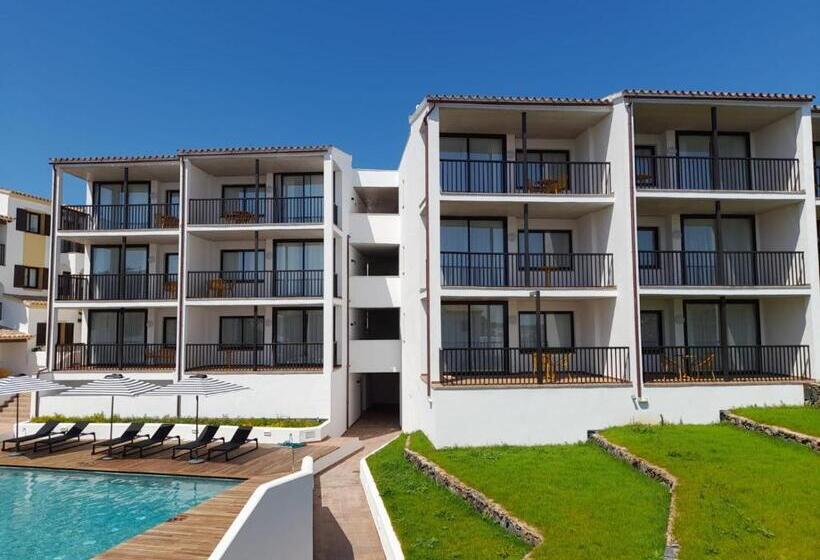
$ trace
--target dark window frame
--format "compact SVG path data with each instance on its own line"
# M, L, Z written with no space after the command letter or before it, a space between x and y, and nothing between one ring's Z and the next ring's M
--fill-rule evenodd
M653 254L649 260L649 264L645 264L641 258L641 250L638 246L638 253L639 269L661 269L659 254L660 249L660 228L657 226L639 226L637 229L638 234L642 231L649 232L652 234L654 247ZM637 244L637 237L636 239L636 246Z
M98 313L115 313L117 321L117 330L116 337L118 341L112 344L124 344L120 336L121 331L124 335L124 330L121 330L121 325L124 320L124 313L141 313L143 316L143 320L139 322L142 326L142 331L143 345L147 344L147 309L132 309L119 308L115 309L88 309L88 337L90 340L90 334L93 328L92 317Z
M252 342L246 343L242 342L238 344L232 343L223 343L224 319L232 320L237 319L241 320L241 341L245 339L245 328L246 320L253 320L255 315L224 315L219 317L219 333L218 350L260 350L263 348L265 336L264 335L264 315L259 315L255 317L257 323L261 323L262 329L262 334L261 339L257 341L255 347Z
M493 160L475 160L470 157L471 152L470 147L470 139L500 139L502 142L501 154L502 158L499 162L503 162L507 160L507 139L506 135L492 134L468 133L440 133L439 138L462 138L466 140L466 148L467 160L448 160L451 161L473 161L477 162L488 161L495 161Z
M246 249L224 249L220 251L220 277L225 273L238 276L229 278L230 282L243 283L252 283L255 281L260 284L264 281L265 263L265 247L254 250L254 248ZM243 255L241 260L242 264L242 271L236 271L226 270L224 267L224 257L226 253L253 253L255 250L257 253L257 264L259 258L258 254L262 254L262 268L257 270L245 270L245 260ZM250 275L256 275L256 280L249 276Z
M124 188L125 195L125 202L121 204L115 204L112 206L132 206L128 202L128 188L132 185L147 185L149 203L150 205L151 186L151 181L129 181L126 183L123 181L94 181L92 185L92 206L104 206L99 201L99 189L100 185L118 185Z
M162 330L162 343L163 347L168 347L168 348L176 346L176 340L173 345L167 341L167 337L169 333L174 333L174 339L176 339L177 330L177 316L168 317L163 317ZM172 329L169 329L168 325L170 321L174 321L174 325Z
M273 246L273 254L272 258L273 262L273 270L278 271L277 248L279 245L288 244L301 244L302 248L302 268L297 270L305 271L306 270L315 270L313 269L305 269L304 265L305 261L305 254L306 244L311 244L323 246L323 240L311 239L279 239L274 241ZM323 271L324 262L323 261L321 270ZM334 259L334 266L335 264L335 257Z
M657 158L657 148L655 145L641 144L634 145L634 154L636 163L638 157L650 157L649 176L649 180L640 181L638 177L637 170L636 168L636 174L635 181L638 188L642 186L653 186L657 184L657 173L655 156ZM650 152L649 155L639 155L637 150L646 150Z
M470 315L470 308L473 306L485 306L498 305L502 306L503 311L504 325L503 329L504 337L504 342L502 348L509 348L509 329L508 302L501 300L489 300L485 301L445 301L441 302L441 307L467 306L468 310L467 332L468 346L465 348L481 348L472 346L472 342L471 323L469 319Z
M312 311L318 311L323 314L323 308L319 307L300 307L277 307L273 308L272 321L272 344L323 344L324 340L317 342L306 341L308 327L307 312ZM282 311L300 311L302 314L302 324L301 341L282 343L277 343L277 314ZM335 318L334 320L334 338L335 336ZM323 340L324 338L324 331L323 333Z
M730 213L728 214L721 214L721 220L743 219L751 222L752 252L757 251L757 232L756 215L752 214L738 214ZM681 214L679 218L679 224L681 235L681 250L686 252L685 233L685 221L688 219L706 219L717 220L717 216L713 214L695 213L697 214Z
M641 338L641 353L662 353L658 348L665 346L665 337L663 321L663 310L641 310L640 314L641 318L644 314L649 315L653 315L657 317L658 332L657 332L659 344L659 347L646 347L644 344L643 335ZM647 352L647 348L654 351Z
M687 306L690 304L712 304L718 306L719 315L718 320L722 322L720 315L722 312L721 300L717 299L704 299L686 299L682 300L684 321L683 325L684 339L684 346L689 347L688 332L688 319ZM758 299L733 299L725 301L725 305L742 304L754 304L756 320L756 345L761 345L760 303ZM723 333L721 331L721 344L725 343L722 340ZM727 348L730 345L726 344Z
M179 252L169 252L164 254L164 273L166 277L170 277L171 274L175 274L179 278L179 269L178 271L179 266L176 267L176 270L169 270L169 257L174 256L177 258L177 266L179 263Z
M117 248L120 252L119 257L120 261L117 274L129 274L125 271L124 262L125 256L122 251L123 246L119 244L91 244L89 247L89 270L93 271L94 249L97 248ZM138 249L143 248L145 249L145 276L149 274L150 249L149 244L127 244L124 246L126 253L128 249L134 248ZM90 275L95 273L89 272Z
M543 238L545 235L554 233L559 234L567 234L569 238L569 264L565 266L549 267L554 270L559 270L570 271L574 269L574 261L572 257L574 253L573 238L573 230L569 229L528 229L529 235L536 234L541 234ZM519 229L517 235L517 245L518 243L517 253L520 255L524 253L524 246L522 243L522 237L525 233L525 230ZM518 270L525 270L525 263L519 259ZM540 269L534 267L531 260L530 266L530 270L538 271ZM550 254L561 255L561 253L543 253ZM542 239L542 243L545 247L544 239ZM530 252L531 257L534 254Z
M574 317L574 311L541 311L540 315L544 316L549 315L568 315L570 319L571 346L567 347L551 346L547 344L546 320L544 320L544 329L542 333L542 351L560 351L565 353L576 348L575 324ZM519 348L524 352L536 351L536 348L524 347L521 343L522 338L521 321L522 316L536 315L536 311L519 311L518 316L518 326ZM538 325L536 321L536 329Z
M323 179L324 173L323 171L312 171L310 172L297 172L275 173L274 180L275 190L277 194L277 198L288 199L293 199L306 198L304 191L306 183L304 179L306 177L313 177L318 176L322 177L322 197L324 197L324 183ZM288 197L284 196L285 188L284 179L288 177L302 177L302 195L298 197ZM311 195L315 197L319 195Z

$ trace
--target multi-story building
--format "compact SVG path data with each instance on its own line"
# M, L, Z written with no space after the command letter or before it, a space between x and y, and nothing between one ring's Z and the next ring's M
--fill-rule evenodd
M41 197L8 189L0 189L0 370L4 373L34 373L45 367L46 307L50 237L50 200Z
M164 382L195 371L227 376L254 389L208 402L211 414L319 417L331 420L326 433L339 434L369 406L397 402L403 429L424 429L437 445L577 441L590 429L634 421L713 422L722 407L802 401L804 384L816 379L820 325L820 272L814 180L820 121L808 95L628 90L600 99L427 96L411 115L409 136L398 171L356 170L350 156L333 147L182 150L172 156L117 158L63 158L54 160L54 240L83 248L71 269L52 272L48 368L67 382L116 370ZM64 173L82 178L88 185L85 206L62 205ZM142 411L173 413L178 403L145 397L129 405ZM49 396L43 406L61 410L82 405ZM67 323L80 323L70 344L59 338Z

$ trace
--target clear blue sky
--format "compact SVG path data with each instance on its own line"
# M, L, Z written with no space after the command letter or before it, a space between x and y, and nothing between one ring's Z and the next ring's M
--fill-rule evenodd
M388 167L397 165L407 132L407 116L425 93L598 96L629 87L785 91L820 94L817 9L812 2L691 1L601 2L406 2L399 8L393 2L175 1L18 1L0 4L0 185L41 194L50 194L49 156L169 153L179 147L332 143L354 155L354 166Z

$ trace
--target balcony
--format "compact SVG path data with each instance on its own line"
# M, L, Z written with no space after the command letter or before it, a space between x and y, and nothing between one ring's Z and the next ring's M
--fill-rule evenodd
M301 224L323 223L323 196L306 196L308 197L239 199L190 199L188 224L195 225Z
M162 204L102 205L63 205L60 209L60 219L59 228L63 231L99 231L122 230L175 229L179 227L179 205L175 203L166 203Z
M440 382L444 385L473 385L534 384L559 385L613 383L629 383L629 352L627 347L569 347L565 348L551 348L542 352L540 365L535 349L528 348L450 348L440 350Z
M706 287L719 286L742 287L794 287L807 285L803 252L767 251L728 251L724 252L704 251L639 251L640 286L693 286Z
M643 380L648 383L758 382L797 381L811 379L809 346L799 345L759 345L755 346L670 346L647 348L642 349Z
M820 165L816 165L814 169L814 177L815 189L816 197L820 197Z
M55 345L55 370L64 371L72 371L123 370L142 370L173 369L175 365L176 347L172 345L158 344L91 344L80 343L76 344Z
M323 270L278 270L276 271L236 271L224 271L188 272L187 298L194 299L276 298L291 297L323 297Z
M176 299L178 289L177 274L75 274L69 275L63 274L58 277L57 301L102 301L147 300L164 301Z
M611 194L610 167L608 162L568 162L554 163L544 162L486 161L443 159L440 162L440 181L442 193L454 193L516 195L606 195Z
M500 287L523 288L530 287L553 288L601 288L614 286L613 265L613 255L604 253L569 253L565 254L507 253L441 252L442 287Z
M636 188L640 190L715 191L764 192L796 193L801 191L799 172L799 163L797 159L772 158L722 158L666 156L635 156L635 176Z
M321 370L323 366L323 343L267 343L254 345L186 344L186 368L190 371L226 370L247 371L314 370Z

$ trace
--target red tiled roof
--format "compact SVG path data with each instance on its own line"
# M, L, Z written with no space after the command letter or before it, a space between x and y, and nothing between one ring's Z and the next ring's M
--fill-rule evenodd
M558 97L506 96L464 95L436 94L428 94L425 98L426 102L445 103L471 103L494 104L521 104L544 105L609 105L610 101L600 98L580 98Z
M636 98L683 98L709 100L774 101L801 102L812 102L816 96L809 94L778 93L770 92L737 92L706 90L669 90L647 89L626 89L613 95Z

